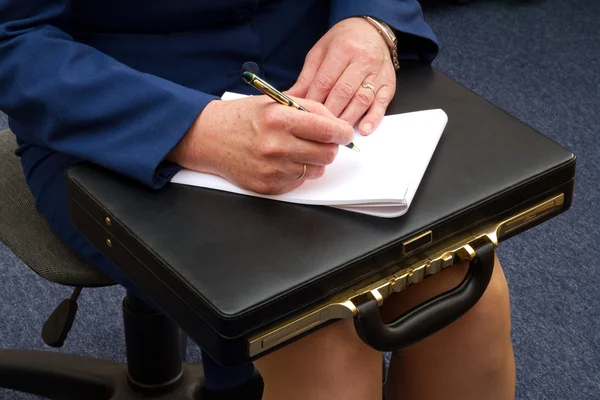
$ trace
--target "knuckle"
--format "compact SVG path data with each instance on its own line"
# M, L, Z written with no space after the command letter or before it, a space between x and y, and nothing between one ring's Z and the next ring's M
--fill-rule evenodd
M266 195L277 195L281 193L282 191L282 185L278 185L273 183L263 183L262 186L262 191L258 192L258 191L256 192Z
M304 86L308 86L309 82L310 83L307 76L302 74L298 76L297 80L297 84L304 87Z
M378 64L382 61L380 56L373 52L364 52L362 55L362 60L365 64L369 65L374 64Z
M387 107L389 104L389 100L385 97L377 97L375 100L375 102L378 106L383 107Z
M268 178L266 170L263 166L259 172L257 177L254 179L253 184L252 190L258 193L265 194L273 194L277 189L276 182Z
M258 147L261 155L268 157L272 157L278 155L280 152L280 148L275 140L269 135L263 135L262 140L259 142Z
M268 190L268 191L272 190L277 187L278 182L280 182L282 177L282 171L275 167L269 164L263 164L259 171L259 181L263 186L264 190Z
M317 90L324 91L330 91L334 84L334 80L331 76L327 75L317 75L319 76L315 77L314 84L317 89Z
M325 169L325 167L323 166L315 166L314 169L314 176L316 179L320 178L324 175Z
M352 85L352 84L347 81L342 81L344 82L340 82L335 86L334 90L336 94L345 99L350 99L354 93L354 89Z
M258 180L254 182L253 189L256 192L262 194L269 194L271 190L272 190L270 185L266 182Z
M278 128L282 125L282 121L281 114L274 112L273 112L272 108L264 112L263 117L263 122L266 128L269 129L274 129Z
M334 161L338 153L338 146L336 145L330 145L324 152L324 160L323 160L326 165L332 164Z
M341 47L344 52L352 53L357 52L360 48L361 47L359 42L354 40L346 40Z
M287 174L282 170L277 168L273 168L270 175L272 181L280 184L286 180Z
M326 143L329 143L334 142L336 135L334 129L331 124L324 124L324 125L321 131L322 133L322 141Z
M363 106L366 107L370 106L373 100L371 91L362 90L358 92L357 92L355 96L356 101Z
M330 123L323 122L315 117L313 117L307 125L307 129L315 133L314 139L320 142L329 143L333 141L335 137L334 131Z
M288 145L282 145L284 146L279 146L277 152L277 156L281 159L285 160L289 159L295 152L293 147Z

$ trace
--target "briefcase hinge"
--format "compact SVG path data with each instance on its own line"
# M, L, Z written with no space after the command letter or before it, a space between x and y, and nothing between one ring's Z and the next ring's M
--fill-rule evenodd
M434 253L407 267L399 265L398 271L387 278L383 279L352 292L341 295L339 299L270 330L250 340L249 345L249 354L253 357L290 339L308 331L330 320L354 318L358 314L357 305L374 297L381 306L391 294L399 292L459 262L472 260L476 255L474 248L482 240L488 240L496 247L503 236L532 223L562 207L564 203L564 195L560 194L549 199L511 217L500 221L492 222L467 233L440 251Z

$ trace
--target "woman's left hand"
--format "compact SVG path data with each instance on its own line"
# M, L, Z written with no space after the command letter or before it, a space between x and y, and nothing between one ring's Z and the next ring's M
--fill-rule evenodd
M364 135L368 135L379 125L396 90L396 78L389 48L377 29L362 17L354 17L342 21L333 26L315 45L307 55L305 63L296 83L286 92L291 95L317 101L324 104L334 115L354 125L360 120L359 132Z

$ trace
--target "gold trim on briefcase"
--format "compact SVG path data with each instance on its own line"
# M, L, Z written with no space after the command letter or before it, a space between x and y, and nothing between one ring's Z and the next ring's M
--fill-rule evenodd
M394 293L403 291L409 286L417 283L460 261L469 261L476 256L472 244L486 238L497 248L500 239L516 230L532 224L541 218L561 209L564 203L564 194L561 193L510 217L499 221L487 223L478 229L472 230L460 238L453 241L442 250L423 257L420 261L407 266L399 264L397 272L386 278L349 293L342 294L338 299L299 317L283 323L249 340L249 357L254 357L299 335L309 330L334 319L347 319L357 317L357 306L367 296L373 296L379 305L383 304L384 300ZM418 242L430 242L431 231L427 231L417 235L403 243L404 248Z

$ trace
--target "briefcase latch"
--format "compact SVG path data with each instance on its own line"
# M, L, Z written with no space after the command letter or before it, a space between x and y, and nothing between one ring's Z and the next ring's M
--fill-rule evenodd
M408 266L399 263L397 271L389 277L357 289L349 289L334 301L273 328L249 340L249 355L253 357L264 352L331 320L353 318L357 321L362 307L369 303L373 306L380 307L391 294L403 291L411 285L418 283L461 261L469 261L471 270L473 260L480 256L475 249L483 249L485 259L489 262L489 255L498 245L500 238L527 227L560 209L564 203L564 194L559 194L508 218L494 221L472 230L453 242L444 245L443 249L423 257L421 260ZM422 242L432 240L427 231L423 236L415 237L418 248Z

